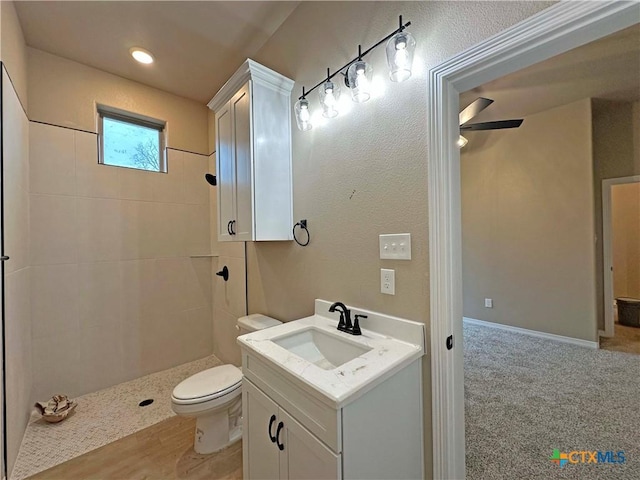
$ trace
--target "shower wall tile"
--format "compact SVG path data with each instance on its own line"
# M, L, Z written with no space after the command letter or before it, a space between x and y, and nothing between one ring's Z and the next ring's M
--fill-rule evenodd
M8 473L12 471L29 418L32 402L33 367L32 356L30 287L29 224L30 209L29 178L29 122L5 69L1 69L2 84L0 104L2 112L2 133L5 140L2 144L2 174L5 180L2 193L4 202L4 222L3 227L4 253L11 258L3 264L4 302L4 351L0 349L6 361L0 377L4 382L4 404L6 409L5 424L0 419L0 425L5 429L6 465Z
M58 392L79 395L146 374L175 366L212 353L213 343L211 314L213 303L211 259L188 256L211 254L209 198L210 188L203 179L209 157L168 150L168 173L146 172L98 164L98 143L96 135L57 127L35 128L30 139L37 152L45 152L51 143L50 158L44 155L33 160L33 177L41 190L45 189L44 178L55 170L64 180L46 194L33 192L25 197L30 204L31 236L29 255L34 268L30 286L35 293L28 304L33 312L33 363L47 365L51 375L39 371L34 384L34 393L44 398Z
M77 241L76 198L71 196L46 195L30 194L30 213L29 217L30 225L30 265L41 265L67 263L74 263L78 261Z
M30 126L29 142L30 182L30 193L68 195L75 195L75 143L73 130L32 122Z
M109 167L117 169L119 178L119 188L118 197L122 199L149 201L153 201L153 184L154 176L159 175L158 173L142 171L135 169L119 167Z
M184 217L185 223L185 250L191 255L202 255L211 253L210 236L210 223L202 220L209 217L209 207L206 203L201 205L189 205L185 206L185 213Z
M213 333L214 341L214 354L223 362L233 364L237 366L241 366L241 356L240 349L237 345L236 340L239 333L236 327L237 321L237 317L216 306L214 309L213 319L215 320Z
M121 209L121 201L116 199L103 199L78 197L77 202L77 219L78 225L77 229L78 261L83 262L91 262L119 260L121 256L122 220Z
M153 178L153 201L157 202L174 203L184 203L184 190L183 153L173 150L169 150L167 155L168 167L167 173L156 174Z
M227 266L229 273L229 278L226 282L220 277L216 276L216 288L214 300L215 305L237 318L246 314L246 284L245 280L246 276L244 259L233 257L220 256L219 259L219 269L221 270L223 266Z
M119 198L119 168L106 165L102 165L98 163L98 138L96 134L76 131L75 136L76 194L82 197L109 198Z
M203 179L208 170L209 162L206 156L184 152L184 181L183 186L185 203L190 204L198 204L203 205L208 203L209 199L209 193L212 187Z
M124 381L123 354L121 324L119 321L107 327L102 325L85 325L81 330L79 358L82 366L80 374L81 385L80 394L88 393L102 389L107 385L114 385Z
M61 265L52 265L31 267L31 303L32 335L34 339L46 338L79 329L78 305L79 299L78 265L74 264L63 264Z
M60 393L74 397L82 394L83 390L82 381L82 365L80 359L80 345L81 339L80 328L50 336L33 340L33 356L34 376L33 395L36 400L45 401L53 395Z
M119 327L123 317L123 287L120 272L120 262L101 262L97 263L82 263L78 265L78 296L79 300L78 314L81 326L100 327L107 329Z
M213 350L213 341L211 317L212 313L208 307L202 307L180 312L179 317L179 322L181 326L180 335L180 341L182 345L189 345L188 353L192 360L202 358L210 354Z

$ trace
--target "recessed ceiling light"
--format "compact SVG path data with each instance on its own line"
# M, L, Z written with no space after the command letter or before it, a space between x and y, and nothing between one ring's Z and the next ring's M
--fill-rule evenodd
M138 47L133 47L129 50L132 57L137 61L144 64L150 64L154 62L154 58L152 54L148 51L142 48Z

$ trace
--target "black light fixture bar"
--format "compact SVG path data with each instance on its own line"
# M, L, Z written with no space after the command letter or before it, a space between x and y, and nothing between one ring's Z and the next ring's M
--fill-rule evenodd
M327 69L327 77L321 81L309 90L305 90L303 85L303 92L302 96L298 97L298 101L302 99L322 85L333 78L338 74L355 62L362 59L366 55L398 33L402 32L406 28L410 26L411 22L403 24L402 15L399 15L399 28L395 30L362 53L361 45L358 45L358 56L348 62L329 76L330 69Z

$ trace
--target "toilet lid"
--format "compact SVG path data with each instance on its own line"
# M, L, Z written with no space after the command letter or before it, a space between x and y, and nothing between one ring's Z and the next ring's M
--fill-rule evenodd
M173 392L173 397L179 400L194 400L206 397L209 399L216 398L236 389L240 386L242 378L242 373L240 369L232 365L222 365L198 373L186 379L177 385Z

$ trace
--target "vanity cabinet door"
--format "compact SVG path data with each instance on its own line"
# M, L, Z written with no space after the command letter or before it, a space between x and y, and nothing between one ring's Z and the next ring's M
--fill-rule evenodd
M282 446L280 453L280 478L288 480L336 480L341 478L341 456L334 453L318 439L284 411L280 408L279 419L284 427L277 439L277 444Z
M272 480L280 478L279 450L275 442L278 423L279 406L245 379L243 383L243 457L244 479L266 479Z
M216 125L216 163L218 218L218 241L229 241L233 240L232 232L233 222L235 219L235 202L234 198L235 190L235 175L233 141L232 120L232 113L229 102L222 109L217 112L215 117Z

